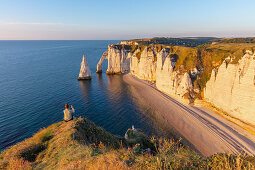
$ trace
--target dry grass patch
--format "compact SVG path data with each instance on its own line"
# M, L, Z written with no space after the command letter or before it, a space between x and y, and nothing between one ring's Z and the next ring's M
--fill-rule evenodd
M204 157L198 154L194 151L180 144L180 141L176 141L164 139L153 138L149 139L155 150L145 148L140 145L134 145L130 149L123 138L111 134L99 127L89 120L80 118L75 118L74 120L67 122L59 122L40 131L30 138L2 152L0 156L0 169L85 169L184 169L196 169L200 168L205 169L250 169L254 168L254 157L248 157L244 155L238 155L216 154L210 157ZM44 148L38 147L40 146L44 146Z

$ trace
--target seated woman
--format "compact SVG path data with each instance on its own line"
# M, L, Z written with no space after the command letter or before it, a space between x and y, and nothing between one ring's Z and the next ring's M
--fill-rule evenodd
M72 114L75 112L75 111L72 105L70 106L67 104L65 104L65 110L63 110L64 114L64 121L67 121L65 122L72 120L73 118ZM71 110L70 108L71 106Z

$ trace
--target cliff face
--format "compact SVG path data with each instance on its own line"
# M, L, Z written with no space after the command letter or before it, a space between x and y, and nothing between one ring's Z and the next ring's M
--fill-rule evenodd
M143 49L145 50L139 50L141 49L136 50L134 54L132 55L130 65L130 73L141 79L151 81L156 81L156 55L154 50L151 50L147 48Z
M179 71L174 71L174 68L176 63L176 59L165 49L162 50L162 51L157 54L157 59L156 80L156 87L160 90L170 95L179 99L186 103L188 103L192 102L192 98L191 93L192 95L193 87L192 82L190 76L187 72L181 74Z
M102 64L104 60L108 59L108 67L106 73L109 74L118 74L127 72L130 68L130 60L132 53L129 52L131 51L122 47L124 46L120 45L108 45L108 51L105 51L99 61L97 65L97 73L101 73L102 71Z
M178 70L174 72L174 68L177 60L170 52L170 49L163 49L159 52L155 49L150 49L146 48L142 51L138 50L132 55L130 66L130 73L141 79L156 82L156 87L160 90L186 103L190 103L193 99L191 95L193 90L192 82L190 76L187 72L181 73Z
M98 69L97 72L101 72L101 66L104 59L108 59L108 65L107 74L116 74L123 73L129 71L133 75L140 79L149 81L156 82L156 87L160 90L187 103L193 102L193 98L191 95L193 91L192 81L188 72L174 71L175 64L177 60L177 58L173 56L170 49L165 49L159 50L156 48L152 48L144 47L140 48L136 46L135 49L130 48L130 46L118 45L108 45L108 51L103 54L97 66Z
M129 53L129 50L127 50L121 46L120 47L116 45L109 45L108 48L108 65L107 74L113 74L124 73L128 71L129 71L130 65L130 61L131 53Z
M140 79L155 82L156 87L160 90L181 101L187 103L191 103L194 101L196 94L200 93L201 89L200 87L204 88L204 98L217 107L225 111L234 117L235 117L255 125L255 118L253 118L255 101L255 59L254 61L255 56L249 50L243 57L243 54L233 60L225 57L231 56L232 49L237 47L235 46L225 47L227 52L222 53L222 50L217 47L215 51L209 50L201 55L194 49L190 48L168 47L161 49L154 46L141 46L113 45L109 45L108 50L108 66L107 73L110 74L123 73L130 70L130 73ZM196 70L197 60L201 62L202 69ZM201 82L205 82L203 86L199 86L194 83L196 79ZM207 83L208 78L205 76L210 76L211 69L213 69L210 79ZM226 59L224 63L220 65L222 59ZM241 52L242 54L242 49L236 52ZM233 53L234 57L238 53ZM201 77L202 73L207 73ZM213 67L218 67L214 69Z
M210 102L217 107L227 112L232 116L240 119L251 124L255 124L255 113L254 109L255 103L255 55L250 51L246 51L246 54L241 58L237 64L231 64L231 59L226 59L219 68L215 68L212 72L210 79L207 83L204 92L204 96L206 100Z

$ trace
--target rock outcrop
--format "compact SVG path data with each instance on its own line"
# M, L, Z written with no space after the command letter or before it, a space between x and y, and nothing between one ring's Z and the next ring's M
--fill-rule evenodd
M120 74L129 71L130 67L130 59L132 55L131 51L122 47L124 47L124 45L108 45L108 51L105 51L99 61L97 65L97 73L101 73L102 71L102 64L105 59L108 59L108 67L106 73L109 74Z
M141 79L151 81L156 81L156 55L155 51L146 47L142 50L140 49L136 50L134 54L132 55L130 65L130 73Z
M241 58L237 64L231 64L231 58L227 58L220 67L216 68L213 70L209 81L208 81L204 90L204 96L206 100L210 102L217 107L225 111L230 115L248 123L255 124L255 112L254 108L255 104L255 55L250 51L246 51L246 54Z
M122 45L108 45L108 56L103 55L98 64L98 72L101 68L101 64L104 59L108 58L108 65L107 74L114 74L123 73L129 71L133 75L140 79L149 81L156 82L156 87L160 90L187 103L193 102L193 98L191 95L193 91L192 81L188 72L184 72L174 71L175 64L178 58L174 58L170 52L170 49L165 49L165 48L160 51L156 48L152 47L146 47L138 48L133 51Z
M102 73L102 64L105 59L108 59L108 51L105 51L99 61L97 65L97 71L95 72L99 73Z
M86 58L84 54L83 57L81 64L80 72L78 78L78 80L90 80L91 78L91 73L90 69L88 65L87 59Z
M130 68L130 73L141 79L155 82L158 89L186 103L189 103L193 101L193 99L190 95L193 90L192 82L190 76L187 72L182 73L178 71L174 71L175 64L177 59L172 56L169 49L163 49L159 52L155 49L146 48L141 51L139 50L134 53L131 59Z
M182 101L186 103L189 103L193 101L193 97L191 96L193 89L192 81L191 80L190 76L187 72L183 73L181 73L177 70L178 71L174 71L175 63L176 65L176 60L173 55L170 54L168 50L164 49L162 51L157 54L157 59L156 80L156 87L160 90Z
M108 68L106 73L109 74L117 74L124 73L128 71L129 71L130 65L130 58L132 54L121 45L108 45Z

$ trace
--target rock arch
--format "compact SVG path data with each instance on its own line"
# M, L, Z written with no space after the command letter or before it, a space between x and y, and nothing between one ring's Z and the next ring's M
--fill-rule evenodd
M97 71L95 72L99 73L102 73L102 64L105 59L108 59L108 51L105 51L99 61L97 65Z
M107 75L108 74L119 74L124 73L130 70L130 59L132 55L129 50L124 49L122 46L118 45L108 45L108 51L104 52L97 65L97 73L101 73L102 71L102 64L105 59L109 60L108 61Z

